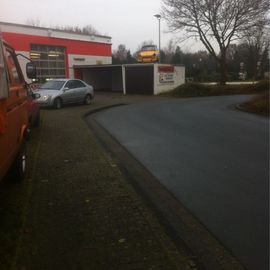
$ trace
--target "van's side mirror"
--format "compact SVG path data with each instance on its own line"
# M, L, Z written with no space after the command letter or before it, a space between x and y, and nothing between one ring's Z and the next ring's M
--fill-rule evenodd
M31 79L35 79L36 77L36 67L32 62L28 62L26 65L26 73L28 78Z
M38 99L42 96L38 93L33 93L32 97L35 99Z

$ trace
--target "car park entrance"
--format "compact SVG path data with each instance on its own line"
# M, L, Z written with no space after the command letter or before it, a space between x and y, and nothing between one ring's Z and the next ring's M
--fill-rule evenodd
M94 66L89 66L75 67L75 72L74 74L75 78L80 79L86 82L94 87L95 91L100 91L119 92L123 92L122 66L120 65L102 65L98 66L96 65L92 65Z
M126 93L129 94L147 94L152 95L154 94L153 90L154 90L153 68L153 65L147 65L142 68L139 64L135 66L127 66L125 70L126 74Z

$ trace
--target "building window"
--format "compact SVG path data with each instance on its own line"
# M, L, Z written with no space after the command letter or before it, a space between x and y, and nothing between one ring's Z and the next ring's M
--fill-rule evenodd
M37 68L37 79L39 83L43 83L48 80L58 78L66 78L66 69L65 48L63 47L44 45L31 44L30 58L35 64Z

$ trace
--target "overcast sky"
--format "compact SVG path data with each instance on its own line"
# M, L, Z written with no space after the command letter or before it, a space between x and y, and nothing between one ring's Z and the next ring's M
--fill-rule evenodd
M107 35L112 37L113 51L119 44L123 44L134 53L142 42L151 40L158 46L158 22L154 15L161 12L161 1L157 0L64 0L1 0L0 17L0 21L14 23L26 24L30 20L39 21L41 26L48 27L56 25L63 26L67 25L84 27L89 24L102 34ZM168 28L164 20L161 20L161 47L166 46L171 38L177 38L176 34L168 34ZM179 44L182 50L187 51L196 51L202 47L194 42L188 42Z

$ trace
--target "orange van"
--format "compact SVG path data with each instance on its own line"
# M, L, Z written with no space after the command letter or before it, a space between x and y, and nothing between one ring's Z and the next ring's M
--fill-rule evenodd
M13 48L0 39L0 181L4 177L8 170L12 167L12 177L15 180L21 180L24 178L26 166L26 146L25 144L28 133L27 95L27 84L24 79L16 54ZM26 67L26 71L29 78L34 78L35 68L31 63L28 63Z

